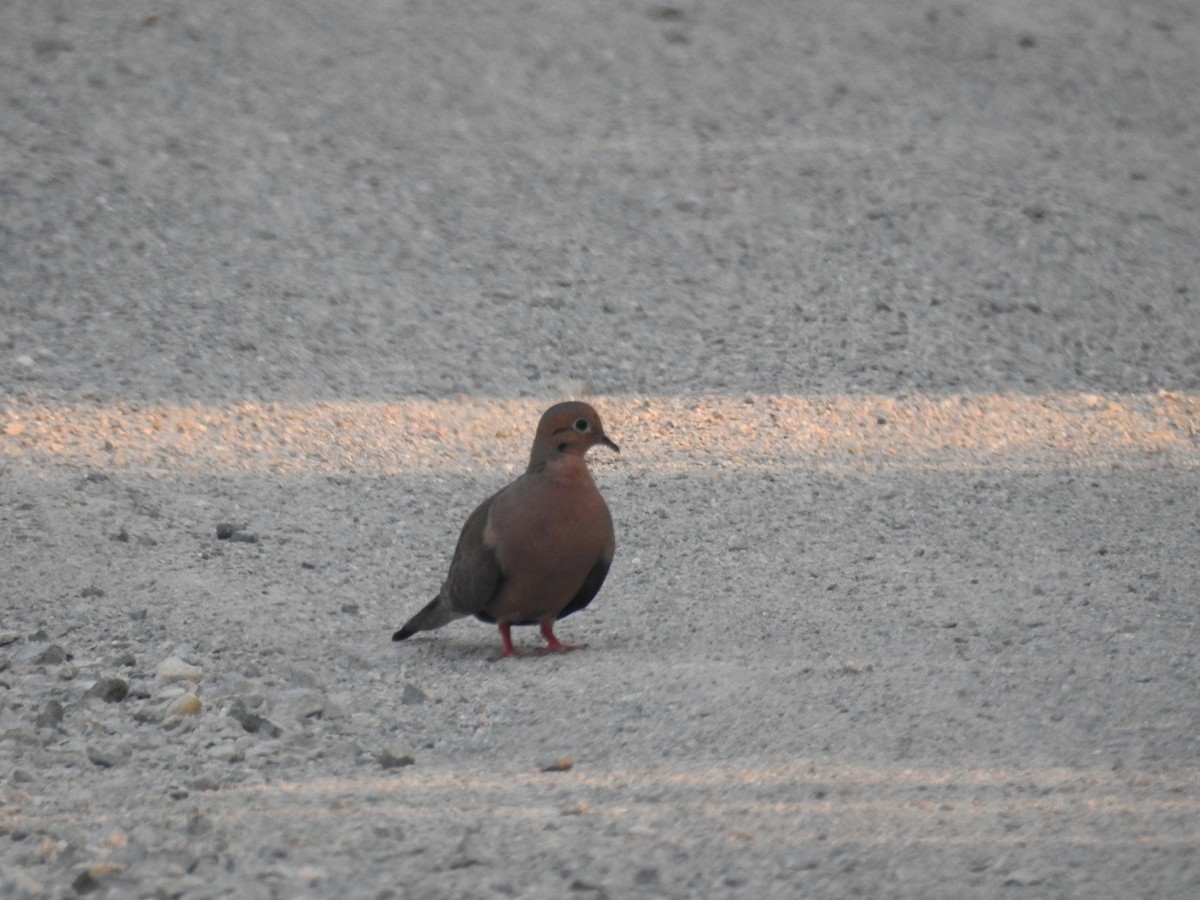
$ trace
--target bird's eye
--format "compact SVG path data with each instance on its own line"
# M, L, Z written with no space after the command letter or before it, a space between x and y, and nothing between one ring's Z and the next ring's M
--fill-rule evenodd
M575 430L581 432L585 432L589 429L589 424L586 418L580 417L574 423Z

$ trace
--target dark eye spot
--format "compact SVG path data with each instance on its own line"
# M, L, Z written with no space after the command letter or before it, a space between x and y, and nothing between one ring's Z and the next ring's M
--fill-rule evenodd
M574 423L575 430L581 432L585 432L589 429L589 424L586 418L580 417Z

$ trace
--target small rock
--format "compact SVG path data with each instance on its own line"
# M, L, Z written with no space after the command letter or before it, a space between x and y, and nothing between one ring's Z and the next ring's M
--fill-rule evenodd
M637 872L634 879L636 884L643 887L659 884L659 873L657 868L647 867L643 867Z
M156 677L160 682L187 681L199 682L203 675L203 670L186 662L178 657L173 656L165 659L159 663L156 669Z
M17 366L24 368L32 368L35 364L33 357L25 354L17 355L14 361Z
M150 704L144 704L134 711L133 717L135 722L144 725L155 725L163 723L165 717L165 713L161 707Z
M155 690L153 696L159 700L172 702L180 698L189 691L188 687L181 683L176 682L174 683L165 683L158 686Z
M380 752L377 757L379 764L386 770L409 766L415 763L414 757L410 753L398 752L389 748Z
M677 211L687 213L695 212L701 205L702 201L699 196L692 194L685 194L676 198L674 202L674 207Z
M256 533L248 531L248 525L225 522L216 525L216 535L218 539L235 542L257 543L259 539Z
M103 881L106 877L118 874L123 871L123 867L112 863L96 863L80 871L72 883L72 887L76 893L81 894L91 893L103 887Z
M62 723L64 715L64 708L60 701L51 699L46 703L36 719L36 725L40 728L55 728Z
M666 2L666 0L656 0L656 2L651 3L646 12L650 18L661 20L678 20L684 18L684 9L679 3L673 2Z
M122 743L109 747L90 745L86 746L86 756L96 767L109 768L119 765L127 760L131 754L131 748L126 744Z
M1002 884L1004 886L1015 886L1020 887L1035 886L1041 883L1042 879L1035 873L1028 869L1018 868L1014 868L1008 872Z
M129 691L129 682L121 678L112 677L99 679L84 694L85 699L98 697L108 703L116 703L125 699Z
M544 765L540 768L542 772L562 772L569 771L574 765L574 759L568 755L559 759Z
M51 644L33 659L35 664L58 665L72 658L71 654L67 653L60 645L55 644Z
M213 830L213 821L198 809L193 809L187 823L186 830L189 835L196 836L207 834Z
M203 709L203 704L199 697L194 693L189 692L183 695L170 706L167 711L167 715L181 716L188 715L198 715Z
M322 720L332 720L346 718L349 714L349 708L353 703L353 699L352 695L345 693L340 693L326 698L326 701L321 716Z
M414 685L410 683L406 683L401 696L400 700L403 705L414 705L423 704L428 699L426 694Z
M271 737L276 738L282 734L282 729L264 717L247 709L243 701L235 700L231 706L228 715L240 723L247 733L263 733Z
M221 744L211 747L209 751L210 758L229 764L240 763L245 761L245 751L237 742L227 741Z

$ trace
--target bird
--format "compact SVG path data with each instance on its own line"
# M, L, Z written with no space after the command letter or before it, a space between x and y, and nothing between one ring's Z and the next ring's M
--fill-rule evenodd
M614 557L615 541L611 512L591 477L584 458L589 449L601 444L619 453L621 448L605 434L598 412L586 402L570 401L553 405L540 417L525 473L481 503L465 521L444 582L436 596L393 634L393 641L402 641L419 632L436 629L467 615L498 626L502 643L501 659L518 655L511 638L512 626L538 625L546 643L541 653L580 649L581 645L562 644L554 633L554 622L588 606L600 590Z

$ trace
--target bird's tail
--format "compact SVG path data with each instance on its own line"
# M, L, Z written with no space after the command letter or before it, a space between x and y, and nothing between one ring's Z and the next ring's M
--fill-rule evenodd
M399 641L404 640L418 632L437 629L462 616L450 610L439 595L432 600L400 629L393 634L392 641Z

